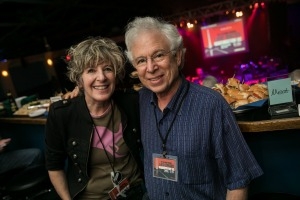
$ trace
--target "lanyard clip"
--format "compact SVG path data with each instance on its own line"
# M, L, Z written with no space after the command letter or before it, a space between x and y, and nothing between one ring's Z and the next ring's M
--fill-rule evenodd
M162 152L163 150L162 154L165 159L167 154L166 148L166 145L164 144L162 144Z
M168 151L163 151L162 155L163 155L164 158L166 158L167 152Z

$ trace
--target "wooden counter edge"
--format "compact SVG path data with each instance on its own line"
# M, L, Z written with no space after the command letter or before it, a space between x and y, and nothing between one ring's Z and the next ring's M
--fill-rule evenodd
M46 118L38 117L34 118L24 117L8 117L6 118L0 118L0 123L4 123L17 124L23 124L40 125L45 125L46 123Z
M300 129L300 117L292 117L294 118L275 119L271 120L255 121L238 121L238 124L242 132L261 132L270 131L281 130L296 129ZM20 124L45 125L46 123L46 118L40 117L33 118L25 117L14 117L12 118L9 117L5 118L0 118L0 123Z
M238 121L238 124L242 132L261 132L268 131L283 130L296 129L300 129L300 117L295 117L291 118L277 119L258 121Z

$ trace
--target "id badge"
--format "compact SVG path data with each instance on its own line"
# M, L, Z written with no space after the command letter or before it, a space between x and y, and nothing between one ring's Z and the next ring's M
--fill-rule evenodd
M118 183L120 184L114 185L114 187L110 192L109 190L109 195L111 199L112 200L117 200L118 197L126 197L126 192L130 187L129 182L127 178L125 178Z
M177 182L178 178L178 161L177 156L173 156L167 155L165 157L161 154L155 154L154 152L153 157L153 177L158 178L164 179Z

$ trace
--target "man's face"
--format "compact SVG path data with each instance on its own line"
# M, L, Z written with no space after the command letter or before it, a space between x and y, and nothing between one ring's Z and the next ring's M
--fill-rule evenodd
M168 94L172 90L176 90L176 83L179 78L179 67L181 60L180 53L173 49L170 49L170 45L166 37L160 33L156 31L148 31L146 32L140 32L133 43L131 47L132 54L133 58L133 64L137 71L140 80L143 85L159 95Z

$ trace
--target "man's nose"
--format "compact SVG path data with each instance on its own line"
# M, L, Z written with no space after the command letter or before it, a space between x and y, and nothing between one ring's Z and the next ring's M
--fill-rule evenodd
M156 62L151 58L147 58L146 67L146 71L150 73L153 73L157 67L156 64Z

